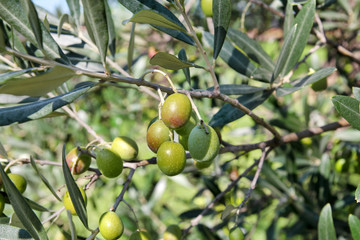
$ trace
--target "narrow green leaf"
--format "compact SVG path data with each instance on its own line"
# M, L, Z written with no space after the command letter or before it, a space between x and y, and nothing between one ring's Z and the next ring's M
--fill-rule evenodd
M229 216L233 211L234 209L238 209L237 208L230 204L226 206L221 215L221 219L223 220Z
M248 57L259 64L264 68L270 71L273 71L275 66L272 60L268 54L266 53L258 42L250 38L244 33L240 31L230 28L228 32L228 36L235 44L238 47L247 54Z
M179 52L178 56L180 60L187 62L188 61L185 49L183 47ZM190 69L188 68L184 68L181 70L183 70L186 80L191 87Z
M5 224L0 224L0 227L1 239L16 240L31 240L33 239L29 233L29 232L24 229L23 229Z
M352 126L358 130L360 130L360 124L359 101L353 98L346 96L335 96L331 99L336 109L342 117L344 117Z
M321 211L319 219L318 228L318 239L321 240L336 240L336 234L334 225L332 217L332 212L330 204L329 203L325 205Z
M24 74L30 72L34 70L34 68L27 68L29 69L24 69L16 71L10 72L8 72L0 74L0 84L1 84L6 81L10 79L15 78Z
M135 44L134 39L135 41L135 31L136 23L132 23L131 31L130 35L128 51L127 59L129 72L131 73L132 71L132 67L134 51Z
M0 94L0 104L11 104L28 103L38 101L40 100L40 97L36 97L22 96L17 96L9 94Z
M14 28L26 38L33 44L39 48L36 38L33 32L28 19L24 13L24 10L19 0L13 0L11 1L0 1L0 17ZM52 37L43 24L40 21L40 25L42 33L42 38L43 46L42 51L46 57L66 64L70 63L66 56L64 54L61 49Z
M351 234L353 239L360 239L360 220L355 216L351 214L350 214L348 218L349 226L350 226Z
M307 43L308 38L310 34L311 28L312 28L315 14L316 0L309 0L302 8L299 12L294 20L294 25L297 25L296 31L294 35L293 42L288 52L289 56L284 64L283 71L281 72L281 76L286 76L295 65L300 57Z
M336 71L336 68L332 67L328 67L320 70L312 74L308 75L305 77L295 80L290 83L292 87L279 87L276 91L276 95L280 97L291 93L301 89L305 86L309 85L329 76L331 74Z
M154 65L158 65L167 69L176 70L177 70L188 67L193 67L194 65L185 62L181 60L175 56L165 52L159 52L153 56L150 60L150 64Z
M46 186L54 196L57 199L61 202L62 200L57 194L53 187L51 185L46 178L42 175L37 167L35 162L32 156L30 156L31 165L35 171L36 173L41 179Z
M0 166L0 172L4 186L5 188L11 204L15 212L28 232L36 239L48 239L46 232L42 225L41 221L38 219L36 215L32 210L27 202L22 195L17 189L10 179Z
M80 27L80 5L79 0L66 0L67 3L70 11L70 14L75 21L76 26L79 27Z
M0 52L3 51L5 51L5 48L6 46L10 47L9 40L9 36L8 38L7 32L5 28L4 23L1 18L0 21Z
M360 88L358 87L354 87L352 88L353 92L355 98L360 101Z
M49 23L47 15L45 15L43 22L44 26L48 32L49 30L50 32L50 23Z
M180 26L172 21L168 20L167 18L160 14L151 10L149 10L145 9L140 11L133 15L133 17L129 20L130 22L141 23L149 24L167 28L180 31L186 33L186 29L184 27Z
M58 38L59 37L60 37L62 31L62 27L65 22L69 22L69 15L67 14L62 14L62 16L61 16L57 31Z
M89 83L87 85L78 88L72 91L56 97L43 100L28 104L12 107L0 108L0 126L10 125L11 124L17 122L21 123L29 121L43 117L66 105L70 103L88 91L94 84Z
M38 45L41 50L43 48L42 33L41 27L38 15L35 7L31 0L23 0L23 4L25 8L25 13L26 11L29 22L34 34Z
M102 63L106 70L106 55L108 46L109 36L105 7L104 0L82 0L85 15L90 28L93 34L94 40L97 47L99 51Z
M236 108L231 105L227 103L214 115L209 124L214 127L217 126L221 127L244 116L245 115L240 109ZM238 101L245 106L251 110L255 109L258 106L262 103L271 95L272 91L265 90L265 91L244 95L237 98Z
M220 92L226 95L240 95L251 94L259 92L264 90L267 88L258 87L242 84L222 84L224 85L220 85ZM206 90L213 91L214 87L211 87Z
M107 26L108 26L109 40L108 45L109 43L109 49L112 56L115 57L116 47L116 35L115 28L111 12L108 2L109 1L104 1L106 14Z
M62 155L62 167L64 175L65 181L70 197L71 200L74 206L74 208L81 221L87 229L88 227L88 222L86 210L86 205L78 186L75 181L66 162L66 160L65 145L63 146Z
M156 1L138 0L134 0L130 1L126 0L118 0L121 4L134 14L142 10L149 9L161 15L166 18L170 21L176 24L182 28L185 29L184 25L183 25L173 13L165 7ZM179 40L189 44L191 45L195 45L195 43L193 39L187 34L181 31L171 29L164 27L153 25L152 26L165 33Z
M76 228L75 227L74 223L72 219L72 216L69 210L65 211L67 212L68 221L70 226L71 240L77 240Z
M271 82L274 82L278 77L282 70L283 70L285 62L287 62L289 57L291 57L290 54L289 54L293 44L293 40L295 31L296 31L297 25L294 25L290 31L287 35L285 39L282 47L277 61L275 67L272 77Z
M3 157L8 158L8 155L4 147L0 141L0 155Z
M213 59L217 58L220 52L226 37L227 31L230 23L231 13L231 1L229 0L213 0L213 12L214 32L214 45Z
M75 71L69 68L57 65L45 73L33 77L25 78L16 78L8 80L0 86L0 93L10 94L17 95L37 96L41 96L53 90L72 77L75 76Z
M247 57L232 45L229 41L225 40L225 41L220 53L220 57L233 69L239 73L251 78L252 77L252 73L256 70L256 68L250 61ZM213 36L209 33L204 31L203 35L203 39L211 46L213 46L214 41Z
M288 0L286 5L285 14L284 29L284 36L285 38L287 34L291 29L293 25L294 18L293 1L294 0Z
M356 191L355 192L355 199L358 204L360 201L360 183L357 187Z

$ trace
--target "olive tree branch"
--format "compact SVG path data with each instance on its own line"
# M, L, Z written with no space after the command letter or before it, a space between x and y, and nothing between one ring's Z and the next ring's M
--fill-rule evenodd
M180 3L179 0L175 0L175 3L178 8L181 12L186 24L188 27L190 31L190 33L196 44L199 49L200 53L204 59L205 61L213 81L214 89L214 94L217 95L220 93L220 89L218 81L214 71L214 67L213 66L210 62L207 56L206 52L203 48L202 44L200 42L192 25L188 16L187 15L186 11Z

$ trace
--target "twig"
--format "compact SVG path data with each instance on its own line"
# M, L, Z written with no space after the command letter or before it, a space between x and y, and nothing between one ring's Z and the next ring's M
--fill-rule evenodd
M122 190L118 197L117 197L115 202L110 211L115 211L120 203L122 201L125 194L129 186L136 169L137 168L130 168L130 171Z

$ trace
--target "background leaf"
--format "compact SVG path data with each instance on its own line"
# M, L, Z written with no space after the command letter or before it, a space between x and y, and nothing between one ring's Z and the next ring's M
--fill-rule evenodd
M219 126L219 127L223 126L244 116L245 114L239 109L234 107L227 103L215 114L209 123L211 126L215 127ZM269 90L265 90L265 91L244 95L236 99L239 101L239 102L251 110L255 108L265 101L271 94L273 92Z
M104 0L82 0L84 11L88 25L90 28L96 45L99 51L101 60L106 69L106 55L108 46L109 36L105 6Z
M243 84L222 84L224 85L220 85L220 91L222 94L231 95L243 95L250 94L258 92L265 90L265 88L252 86ZM214 87L211 87L206 90L213 91Z
M358 130L360 130L360 120L359 105L359 101L353 98L346 96L335 96L331 99L336 109L342 117L344 117L352 126Z
M176 24L185 29L184 25L180 22L174 14L162 5L155 1L139 0L134 0L130 1L126 0L118 0L121 4L134 14L142 10L146 9L150 9L163 16L169 20L170 21ZM175 38L191 45L195 45L195 43L193 39L189 36L183 32L163 27L154 25L152 26L154 27L161 31L166 33Z
M88 91L94 84L89 82L87 85L78 88L72 91L62 95L56 97L43 100L28 104L12 107L0 108L0 126L8 125L16 122L21 123L29 121L43 117L66 105L70 103Z
M29 240L33 239L29 233L29 232L24 229L8 225L2 224L0 224L0 229L1 237L2 239L21 240Z
M214 46L213 59L217 58L220 52L224 42L230 22L231 14L231 1L229 0L213 0L213 12L214 34Z
M43 49L43 45L42 34L41 26L36 9L34 5L31 0L23 0L25 8L25 13L26 11L27 15L30 25L32 29L38 45L40 49Z
M44 239L48 239L46 232L42 225L42 224L30 207L26 200L24 199L22 195L17 189L10 179L0 166L0 171L1 177L12 207L17 215L24 226L33 237L40 240Z
M284 64L283 71L281 72L281 76L285 76L294 67L301 55L307 43L308 38L310 34L311 28L312 28L315 14L316 0L309 0L308 3L303 6L292 23L297 26L296 31L294 35L293 42L288 52L289 56Z
M23 14L23 9L22 5L19 0L14 0L12 1L0 1L0 17L13 27L33 44L36 46L38 46L36 38L33 32L29 22L25 14ZM42 51L44 55L53 60L55 60L66 64L70 63L66 56L64 54L61 49L55 41L42 23L40 23L42 34L43 42L43 46Z
M30 156L30 159L31 165L35 171L36 173L41 179L46 186L54 196L57 199L61 202L62 200L57 194L53 187L51 185L46 178L42 175L37 167L35 162L32 156Z
M332 212L330 204L329 203L325 205L321 211L318 226L318 239L321 240L336 240L336 234L334 225L332 217Z
M348 218L349 226L350 226L351 234L354 240L355 239L360 239L360 220L355 216L351 214L350 214Z
M75 21L76 26L79 27L80 27L80 5L79 0L66 0L67 3L70 11L70 14Z
M175 56L168 53L162 52L157 52L150 60L150 64L154 65L158 65L164 68L174 70L178 70L183 68L190 67L194 66L194 65L187 63L181 60Z
M109 1L104 1L105 6L106 16L107 23L109 36L108 45L112 57L115 57L116 47L116 35L115 28L111 12L108 2Z
M33 77L19 78L8 79L7 81L0 86L0 93L3 93L16 95L41 96L53 90L72 77L76 75L73 69L57 65L45 73Z
M66 160L65 145L63 146L62 155L62 167L64 175L66 185L72 202L75 210L81 221L84 225L87 229L88 227L88 222L86 209L86 205L78 186L75 181L66 162Z
M230 28L228 32L228 36L235 44L238 47L243 51L245 52L248 57L257 63L262 67L270 71L273 71L275 65L269 55L266 53L258 42L250 38L244 33L240 31Z
M171 29L181 31L186 33L186 29L184 27L177 24L172 21L169 20L165 17L158 13L151 10L150 10L145 9L140 11L133 15L129 21L131 22L140 23L144 23L154 25Z

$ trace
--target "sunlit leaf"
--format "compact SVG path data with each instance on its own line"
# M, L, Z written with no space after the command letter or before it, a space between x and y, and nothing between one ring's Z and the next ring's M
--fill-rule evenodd
M71 239L73 240L77 240L76 228L75 227L74 223L72 219L72 216L69 210L66 211L68 219L68 220L70 227Z
M231 14L231 1L229 0L213 0L213 11L214 33L214 48L213 57L215 60L218 56L220 52L224 42L230 22Z
M353 239L360 239L360 220L355 216L351 214L350 214L348 218L349 226L350 226L351 234Z
M36 215L32 210L27 202L19 191L4 171L0 166L0 171L1 177L12 207L22 223L27 230L33 237L41 240L44 239L48 239L45 229L43 227L41 222Z
M355 98L360 101L360 88L358 87L354 87L352 88L353 92Z
M359 184L356 189L355 194L355 199L358 204L360 201L360 184Z
M360 124L359 101L353 98L346 96L335 96L331 99L336 109L342 117L344 117L352 126L358 130L360 130Z
M188 63L187 63L181 60L175 56L165 52L157 52L150 60L150 64L154 65L158 65L164 68L172 70L177 70L189 67L193 67L195 65Z
M130 22L141 23L151 24L154 25L184 32L186 32L185 28L167 19L167 18L160 14L151 10L149 10L145 9L140 11L133 15L133 17L129 20Z
M132 72L133 57L134 53L135 43L135 31L136 23L132 23L130 35L128 51L127 60L129 72Z
M271 81L272 82L274 82L278 77L284 68L285 64L288 60L291 57L290 52L292 48L294 36L296 31L297 25L294 25L290 31L288 33L285 39L282 47L277 61L275 67Z
M111 54L114 58L115 54L116 48L116 35L115 28L111 12L108 1L104 1L106 14L107 23L109 36L109 42L108 40L109 47L108 45Z
M293 25L294 18L293 1L294 0L288 0L286 4L285 16L284 25L284 36L285 38L287 34L291 29Z
M149 10L149 9L161 15L166 18L170 21L185 29L184 25L183 25L173 13L165 7L156 1L138 0L134 0L130 1L126 0L118 0L121 4L134 14L142 10ZM155 25L151 25L161 31L166 33L175 38L189 44L194 45L195 45L195 43L193 39L187 34L181 31L171 29Z
M75 210L81 221L84 225L87 229L88 227L88 222L86 209L86 205L78 186L75 181L66 162L66 160L65 145L63 146L62 155L62 167L64 175L66 185L72 202Z
M0 86L0 93L18 95L37 96L41 96L53 90L72 77L75 76L75 71L69 68L61 66L55 66L50 70L42 74L33 77L21 78L15 78L8 80Z
M88 84L88 85L76 89L72 91L56 97L43 100L32 103L22 105L13 107L0 108L0 126L9 125L16 122L20 123L29 121L43 117L66 105L70 103L88 91L94 84Z
M318 239L321 240L336 240L336 234L332 216L332 212L330 204L329 203L325 205L321 211L318 226Z
M80 5L79 0L66 0L67 3L70 11L70 13L72 17L75 21L77 27L80 27Z
M41 50L43 47L42 32L40 23L36 9L34 5L31 0L23 0L23 6L25 7L25 11L27 14L28 19L31 27L32 29L38 45Z
M67 14L62 14L62 16L61 16L58 28L58 32L57 30L58 37L60 37L62 31L62 27L65 22L69 22L69 15Z
M105 6L104 0L82 0L84 11L88 25L91 30L96 45L99 51L101 60L105 68L106 65L106 56L108 45L109 37L107 21Z
M289 56L284 63L283 69L281 73L282 77L288 74L289 72L295 65L299 59L307 43L313 23L315 14L316 0L309 0L301 9L295 18L293 22L294 25L297 25L296 31L293 38L293 42L290 49L288 51Z
M26 38L33 44L39 47L35 36L33 32L27 17L21 4L19 0L14 0L10 1L0 1L0 17L9 24ZM42 33L43 46L42 51L44 55L51 59L67 64L69 63L69 61L62 51L58 44L54 40L41 21L40 25Z

